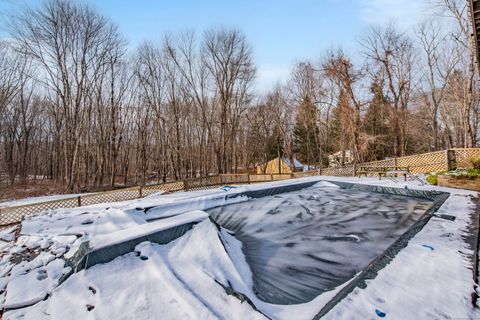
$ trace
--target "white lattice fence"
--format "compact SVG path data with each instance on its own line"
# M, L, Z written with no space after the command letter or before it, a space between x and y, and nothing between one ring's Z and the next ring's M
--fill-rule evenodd
M247 173L245 174L222 174L221 176L221 180L222 184L235 184L248 183L249 181L249 174Z
M131 188L128 188L103 192L91 195L81 196L81 206L110 202L114 202L130 200L135 199L140 197L140 192L139 187L135 187Z
M325 168L327 169L322 169L321 173L322 175L333 176L354 176L355 174L355 166L353 165L349 165L347 166L337 167Z
M423 173L448 170L447 151L440 151L436 152L428 153L397 158L397 166L402 167L409 167L411 173Z
M151 185L142 187L142 196L146 196L159 192L163 191L166 192L174 192L184 190L184 182L185 181L181 180L180 181L176 181L168 182L157 185Z
M296 178L309 177L314 176L318 176L320 174L319 171L320 170L310 170L312 171L301 172L297 172L293 173L293 177Z
M185 181L185 189L188 190L198 190L214 188L216 186L222 185L221 184L221 179L220 175L215 175L217 176L200 177L200 178L189 179Z
M386 166L395 166L395 159L393 158L391 159L381 160L369 162L363 163L358 166L367 167Z
M336 168L324 168L323 170L322 168L321 175L330 176L334 176L334 169Z
M462 169L471 167L470 159L475 158L479 158L480 160L480 148L469 148L465 149L457 148L455 149L451 149L454 153L457 167Z
M250 175L250 182L261 182L272 181L273 179L272 175L268 174L257 174L253 175Z
M77 197L66 199L51 201L33 204L10 207L0 209L0 225L6 225L21 222L24 216L29 216L45 211L62 208L68 208L77 207L79 204L79 198Z
M272 177L272 179L276 181L279 180L286 180L291 178L291 174L273 174Z
M297 172L292 175L288 174L271 175L267 174L236 174L217 176L211 176L186 180L174 181L157 185L129 188L110 191L89 195L27 205L3 208L0 209L0 226L20 223L24 216L28 216L49 210L61 208L69 208L86 205L135 199L161 191L172 192L186 190L197 190L211 188L224 184L229 184L255 182L263 182L318 175L320 171L314 170L306 172ZM471 167L469 159L475 157L480 158L480 148L469 148L467 149L450 149L450 151L442 151L365 163L356 166L359 167L390 166L409 167L412 173L425 173L435 171L448 170L449 152L453 154L458 168L466 168ZM353 176L355 172L355 165L350 165L341 167L327 168L321 170L321 175L342 176Z
M393 167L396 165L396 161L394 157L390 159L380 160L362 163L358 165L357 166L357 170L361 170L362 167L370 167L368 168L375 167ZM369 172L365 173L365 171L363 171L366 176L373 177L378 177L378 173L373 172Z

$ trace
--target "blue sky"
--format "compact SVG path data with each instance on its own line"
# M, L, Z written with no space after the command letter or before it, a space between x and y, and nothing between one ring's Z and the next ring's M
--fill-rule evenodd
M325 49L341 47L353 55L358 49L358 39L372 24L381 24L393 20L401 28L408 29L417 23L424 14L424 0L270 0L210 0L206 1L182 0L84 0L93 4L100 12L114 21L129 41L132 50L141 42L145 40L159 41L165 32L175 32L190 28L200 32L214 26L234 27L243 31L253 49L254 60L258 68L258 74L256 86L261 91L274 85L277 79L285 80L292 65L297 61L304 59L317 59ZM4 12L23 5L37 5L41 0L0 0L0 12Z

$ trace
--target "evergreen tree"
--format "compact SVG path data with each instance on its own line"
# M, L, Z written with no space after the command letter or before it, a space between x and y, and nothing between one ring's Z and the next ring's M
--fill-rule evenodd
M321 158L320 137L320 131L317 122L319 114L317 109L308 96L303 99L303 100L299 107L294 128L294 150L298 159L302 162L308 164L314 164L319 163Z
M392 131L389 125L391 122L391 117L389 109L389 102L387 98L384 94L381 86L378 81L374 81L371 86L371 90L373 97L368 106L364 119L363 125L365 134L368 135L368 141L369 139L367 160L377 160L384 159L385 157L393 155L393 145L388 143L389 141L393 141L395 135Z
M349 99L345 91L346 90L341 89L339 95L338 104L333 110L332 115L332 119L330 127L330 131L332 135L332 140L334 144L334 152L342 151L344 157L347 150L353 150L353 136L352 132L353 126L353 109L350 104ZM344 164L344 158L341 163Z

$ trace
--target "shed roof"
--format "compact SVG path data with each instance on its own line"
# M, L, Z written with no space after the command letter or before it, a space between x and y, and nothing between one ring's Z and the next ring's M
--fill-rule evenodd
M297 168L302 168L304 167L303 164L296 159L294 159L294 167ZM283 161L284 161L286 165L290 167L291 165L290 159L286 157L283 157Z

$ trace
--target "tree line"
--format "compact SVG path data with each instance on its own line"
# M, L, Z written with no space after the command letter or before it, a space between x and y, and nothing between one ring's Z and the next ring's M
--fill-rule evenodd
M160 42L145 42L130 53L127 42L116 25L89 5L74 1L46 0L41 5L14 12L8 22L9 38L0 42L0 182L9 185L46 179L63 183L68 191L82 188L159 182L220 173L241 172L277 156L296 158L308 165L326 166L329 154L351 152L356 162L375 160L454 147L473 147L477 144L480 109L476 51L466 2L461 0L437 0L438 19L430 19L409 32L401 31L393 25L372 28L359 39L361 51L354 58L340 49L327 50L319 59L299 61L292 68L289 80L260 95L253 87L256 69L248 39L239 29L213 28L199 34L193 30L165 35Z

